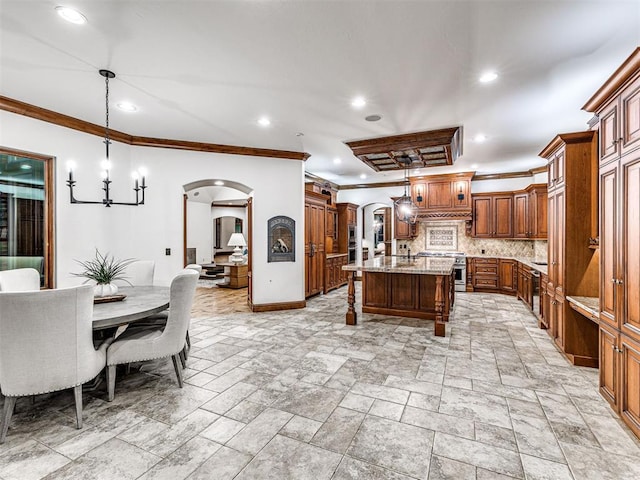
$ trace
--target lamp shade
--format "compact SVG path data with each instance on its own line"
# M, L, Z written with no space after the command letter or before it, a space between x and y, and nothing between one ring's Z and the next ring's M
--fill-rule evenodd
M228 242L228 246L238 247L238 246L242 247L247 245L244 237L242 233L233 233L230 237Z

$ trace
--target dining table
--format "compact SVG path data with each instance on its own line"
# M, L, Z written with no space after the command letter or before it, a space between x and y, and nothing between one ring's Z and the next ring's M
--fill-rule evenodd
M101 303L95 303L93 311L93 330L98 331L123 326L145 318L151 315L161 312L169 307L170 288L163 286L136 286L130 287L120 287L118 291L118 295L127 295L124 299L117 301Z

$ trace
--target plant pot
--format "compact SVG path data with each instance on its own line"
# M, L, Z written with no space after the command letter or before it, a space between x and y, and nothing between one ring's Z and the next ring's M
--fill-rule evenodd
M94 288L94 297L101 297L112 296L118 293L118 286L112 283L107 284L97 284Z

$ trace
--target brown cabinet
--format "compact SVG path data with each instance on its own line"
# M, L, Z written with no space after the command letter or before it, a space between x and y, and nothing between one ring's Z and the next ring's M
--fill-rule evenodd
M597 133L592 131L557 135L539 155L548 160L549 187L547 192L549 228L548 234L549 320L549 333L571 362L577 365L598 367L598 326L571 308L565 300L566 295L595 296L598 291L599 266L593 250L589 248L592 229L593 212L597 181L594 168L597 163Z
M620 366L619 357L620 336L618 331L609 327L605 324L600 324L600 364L599 379L600 391L602 395L611 405L614 409L618 409L619 375Z
M410 224L399 220L395 210L395 205L392 211L393 216L394 228L393 238L398 240L405 239L412 239L416 237L418 232L418 223ZM397 200L397 198L392 198L393 201Z
M513 238L513 196L511 192L503 193L475 194L472 196L473 214L472 236L478 238Z
M548 329L549 327L548 315L549 309L549 298L547 292L548 277L545 273L540 273L539 293L540 299L540 308L539 327L543 329Z
M640 436L640 343L636 342L623 334L621 337L619 353L621 358L621 364L620 399L620 415L627 425L634 431L636 435Z
M216 284L218 287L223 288L239 289L248 286L248 264L243 264L239 265L237 264L230 263L226 264L217 264L224 267L224 274L223 272L224 282Z
M515 193L513 198L514 204L514 215L513 228L514 238L528 238L529 236L530 225L528 209L529 209L529 193L525 192Z
M350 203L337 203L336 206L338 214L338 246L337 253L351 253L350 262L355 261L356 240L355 231L356 233L357 213L358 205Z
M440 219L447 218L463 220L469 220L471 216L471 179L474 173L464 173L433 175L422 177L412 177L410 181L411 199L418 208L418 213L423 219L435 218Z
M518 289L517 294L519 299L523 301L531 309L533 309L533 275L530 268L520 263L518 265Z
M324 291L324 280L325 238L326 204L327 198L325 195L307 191L305 195L305 298Z
M547 200L548 196L547 191L547 187L543 184L534 184L527 187L528 197L527 211L528 221L528 238L533 239L547 239L548 235L548 223Z
M326 239L325 244L325 248L327 253L338 253L338 212L336 208L332 206L327 205L326 209L325 232Z
M327 254L325 261L325 271L324 294L347 283L348 279L348 272L342 270L342 266L347 265L347 254Z
M517 289L517 269L518 261L507 259L499 259L499 289L504 293L516 294Z

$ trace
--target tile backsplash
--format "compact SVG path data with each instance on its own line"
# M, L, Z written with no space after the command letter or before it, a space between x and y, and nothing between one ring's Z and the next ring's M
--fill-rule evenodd
M515 257L522 257L533 258L546 261L547 257L547 240L541 240L536 241L528 240L486 239L473 238L465 234L465 221L449 221L445 222L421 222L418 226L418 234L416 238L412 240L396 240L397 253L402 254L407 251L398 247L401 245L407 245L411 250L412 254L422 251L428 250L427 246L426 237L427 227L450 226L456 225L457 229L457 248L454 250L463 252L468 255L489 255Z

